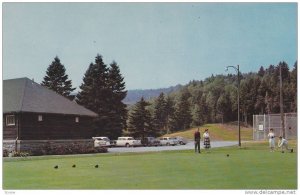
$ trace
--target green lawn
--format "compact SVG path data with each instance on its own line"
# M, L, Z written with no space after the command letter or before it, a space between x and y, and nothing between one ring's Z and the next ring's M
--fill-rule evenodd
M212 149L210 153L195 154L192 150L186 151L176 151L134 154L101 154L69 156L52 156L5 159L3 163L3 188L7 190L10 189L297 189L297 153L280 153L279 151L272 153L268 151L268 147L266 142L263 143L250 143L244 144L244 148L231 147ZM94 164L99 164L100 168L94 168ZM75 168L70 167L74 164L78 166ZM57 169L52 168L56 165L60 167ZM226 154L230 155L228 158Z

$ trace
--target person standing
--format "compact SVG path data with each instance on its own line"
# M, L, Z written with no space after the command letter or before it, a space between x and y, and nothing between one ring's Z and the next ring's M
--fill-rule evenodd
M272 128L269 130L268 139L269 137L269 142L270 152L274 152L275 146L275 137L274 130Z
M203 135L204 141L204 146L207 151L210 147L210 136L208 130L209 129L205 129L205 131Z
M198 153L201 153L200 148L200 141L201 137L199 129L199 127L196 132L194 134L195 148L195 154L198 150Z
M288 141L284 138L281 136L280 135L278 143L278 147L281 148L281 152L284 153L284 149L290 151L292 154L293 150L292 147L290 150L288 146Z

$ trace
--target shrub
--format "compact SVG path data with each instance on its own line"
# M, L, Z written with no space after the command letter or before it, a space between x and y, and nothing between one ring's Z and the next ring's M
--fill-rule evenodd
M90 147L83 146L78 143L74 143L70 145L65 146L61 145L51 145L50 143L40 150L41 151L32 152L33 155L56 155L75 154L79 154L98 153L105 153L107 152L107 148L101 147L98 148Z
M9 153L9 151L5 149L3 151L3 157L8 157Z
M23 151L17 152L19 151L13 151L12 153L12 157L26 157L30 155L30 153L28 152Z

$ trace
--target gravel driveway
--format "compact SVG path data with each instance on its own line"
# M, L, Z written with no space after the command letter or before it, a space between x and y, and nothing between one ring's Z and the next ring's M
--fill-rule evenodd
M108 153L117 153L136 152L146 152L161 151L180 150L187 150L194 149L194 143L192 140L185 145L167 146L160 146L154 147L156 146L148 147L132 147L128 148L124 147L118 147L110 148L108 149ZM237 141L211 141L211 147L213 148L229 146L233 146L238 144ZM204 148L203 143L202 141L201 143L201 149L203 149Z

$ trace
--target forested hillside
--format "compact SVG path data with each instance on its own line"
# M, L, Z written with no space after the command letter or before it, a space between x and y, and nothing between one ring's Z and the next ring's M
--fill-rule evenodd
M172 132L208 123L237 121L237 89L238 83L236 74L230 74L226 75L217 75L198 81L194 80L179 89L168 94L161 93L159 97L155 98L148 102L146 108L152 115L151 121L145 122L148 124L144 128L149 132L158 131L155 133L160 134ZM261 67L257 72L241 73L240 80L240 109L241 119L245 125L252 124L252 118L253 114L257 114L280 113L280 92L279 88L280 74L280 66L281 68L283 85L283 96L284 112L297 112L297 62L290 68L285 62L281 62L277 65L271 65L267 68ZM135 105L129 112L129 122L133 124L132 114L138 115L139 111ZM139 117L143 117L142 112ZM136 118L133 120L140 120Z
M80 87L80 91L76 95L75 100L78 104L82 105L98 114L98 116L95 121L95 135L105 135L115 138L125 133L136 137L151 136L158 136L164 134L199 126L208 123L218 123L233 122L237 121L237 105L238 79L236 74L220 75L213 75L203 80L194 80L183 86L179 85L172 87L162 89L142 90L137 90L125 91L126 85L118 64L114 61L108 65L103 62L102 56L98 54L95 59L95 62L90 64L83 78L83 82ZM262 67L256 72L244 73L240 73L240 110L241 120L245 126L252 123L252 116L256 114L280 113L280 78L282 78L283 100L283 111L286 113L293 112L297 112L297 62L290 68L285 62L281 62L277 65L271 65L266 68ZM65 71L65 69L57 56L47 70L46 75L42 84L57 92L69 98L74 98L72 85Z

